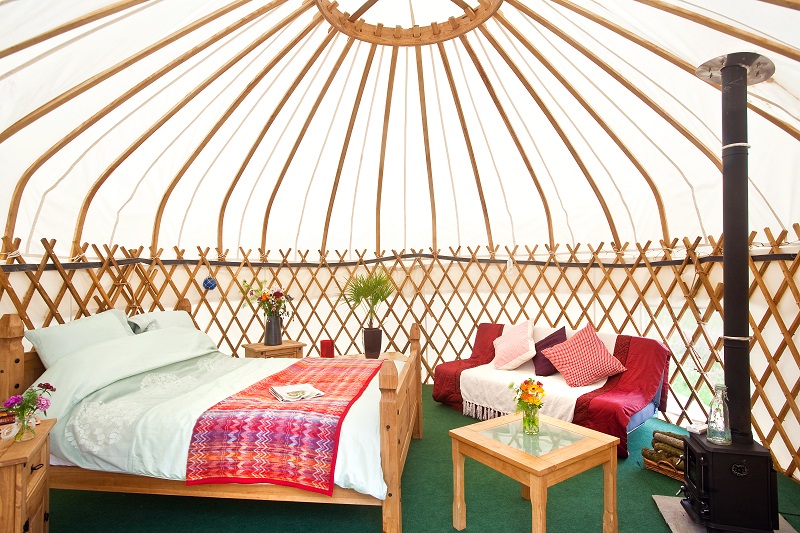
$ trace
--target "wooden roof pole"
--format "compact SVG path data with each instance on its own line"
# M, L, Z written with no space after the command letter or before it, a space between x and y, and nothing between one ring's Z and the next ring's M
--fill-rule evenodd
M800 10L800 0L759 0L759 1L791 9Z
M471 7L470 7L465 0L450 0L465 12L471 18L475 18L475 13Z
M695 77L696 67L676 55L628 30L568 0L551 0L554 2L598 24L660 57ZM748 108L778 127L794 138L800 141L800 130L787 122L778 118L767 111L748 102ZM708 84L711 87L721 90L721 86ZM800 7L800 0L797 3Z
M354 13L347 19L351 22L355 22L373 6L377 3L378 0L367 0L364 4L354 11Z
M525 165L538 192L545 213L548 229L549 242L550 246L554 246L554 236L552 219L548 203L545 195L537 176L513 126L510 121L497 95L495 90L484 69L468 40L466 36L462 35L460 39L473 63L508 131ZM487 31L484 24L480 28L485 34Z
M666 111L631 82L620 74L587 48L581 44L544 18L516 0L506 0L512 5L531 18L558 36L588 58L626 88L671 125L696 147L721 171L722 165L720 157ZM495 17L515 35L528 48L528 41L502 14L496 13Z
M232 180L228 188L221 204L218 216L218 225L217 229L218 247L223 249L223 239L224 217L228 202L244 172L266 134L298 86L325 49L337 34L336 32L329 32L296 77L294 81L286 91L284 95L274 109L258 136L251 146L249 151Z
M435 201L435 193L433 181L430 142L428 127L428 119L427 106L425 96L424 77L421 47L416 45L415 50L419 95L423 140L425 154L431 216L432 245L431 248L434 252L438 251L436 210Z
M259 73L251 80L240 94L228 107L225 112L194 150L192 154L184 163L165 191L154 218L151 245L152 250L157 248L163 213L174 189L194 162L214 136L257 85L273 68L322 21L322 16L316 15L311 22L307 25L271 59ZM269 38L298 17L306 9L306 5L302 5L299 9L288 16L269 31ZM219 75L215 75L210 78L216 79ZM250 53L252 49L245 52Z
M660 192L652 178L641 163L616 133L588 102L546 57L534 47L528 48L535 56L569 92L601 127L641 174L651 191L658 210L663 237L665 241L669 240L668 222L666 216L666 212ZM490 40L495 48L499 46L486 28L482 25L481 32Z
M358 90L356 96L346 134L343 142L342 149L330 196L323 232L323 236L320 249L320 253L324 255L326 250L328 233L329 229L332 212L344 164L345 159L347 155L355 121L357 117L366 84L377 47L377 44L372 44L370 48Z
M375 232L376 244L375 251L381 250L380 242L381 216L382 191L385 162L386 148L391 107L391 102L393 93L397 60L399 48L396 46L392 48L389 77L387 84L387 93L386 97L382 133L381 147L377 180L375 218L376 228Z
M23 172L16 185L10 202L5 231L5 236L13 237L21 199L27 185L34 173L55 154L89 128L143 89L156 81L190 58L203 51L210 46L251 21L285 2L287 0L277 0L251 13L207 39L190 50L176 58L118 97L82 123L38 157L31 166ZM3 240L4 246L3 251L10 251L5 248L7 241Z
M535 90L516 64L502 47L491 37L490 41L498 52L504 59L544 114L568 150L592 189L606 217L614 242L618 245L622 244L619 238L613 218L604 199L580 155L548 107Z
M476 188L481 206L487 237L488 244L490 251L495 249L489 217L478 168L474 152L463 111L460 101L450 65L442 42L436 44L437 45L445 70L446 75L448 80L461 127L473 172Z
M664 109L626 78L620 74L587 48L568 35L563 31L517 0L507 0L507 2L538 23L545 27L580 52L631 92L679 132L697 148L721 171L722 165L721 158ZM510 30L524 44L529 42L501 13L496 13L494 17ZM526 44L526 48L530 47Z
M288 156L285 164L275 184L266 208L264 217L261 241L261 249L266 251L266 239L268 228L269 220L277 193L286 175L294 157L314 117L316 112L333 80L336 76L342 64L355 40L353 37L350 37L330 73L308 115Z
M114 4L101 8L76 18L40 34L2 50L0 50L0 59L18 52L25 49L72 30L120 12L145 2L146 0L124 0Z
M688 20L764 48L777 53L795 61L800 61L800 49L776 41L736 27L678 6L666 3L661 0L634 0L640 3ZM797 9L796 2L793 8Z
M107 167L93 184L83 201L76 222L73 239L73 251L79 247L83 228L93 198L112 173L140 146L154 133L196 96L205 89L226 71L285 26L291 22L306 10L306 5L302 7L289 15L230 59L191 91L141 135ZM152 247L157 247L157 238L160 227L160 220L165 204L170 192L190 163L197 155L208 140L208 135L204 141L181 170L162 199L154 222ZM316 17L309 27L321 22L321 17ZM245 90L247 92L251 91L255 83L251 82ZM270 69L275 65L271 63ZM267 74L262 71L262 75Z
M92 88L132 65L212 21L245 4L251 0L238 0L186 26L146 48L87 80L75 86L49 101L17 121L8 128L0 133L0 143L4 141L19 131L60 106ZM275 0L267 6L270 10L286 2L288 0Z

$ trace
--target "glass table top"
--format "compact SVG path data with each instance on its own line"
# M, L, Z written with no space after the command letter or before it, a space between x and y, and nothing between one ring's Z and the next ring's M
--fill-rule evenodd
M481 431L480 434L507 445L535 456L541 456L555 450L568 446L585 438L585 436L548 424L543 421L540 422L540 431L538 435L525 435L522 430L522 419Z

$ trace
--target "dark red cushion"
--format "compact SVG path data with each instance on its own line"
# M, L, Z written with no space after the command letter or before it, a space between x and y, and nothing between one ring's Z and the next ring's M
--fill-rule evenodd
M566 341L566 334L565 327L562 328L553 333L541 340L535 343L535 355L533 359L536 376L548 376L558 372L550 360L542 354L542 350L556 345Z
M502 333L504 324L483 323L478 325L473 349L470 360L479 364L488 364L494 359L495 355L494 340L498 338Z

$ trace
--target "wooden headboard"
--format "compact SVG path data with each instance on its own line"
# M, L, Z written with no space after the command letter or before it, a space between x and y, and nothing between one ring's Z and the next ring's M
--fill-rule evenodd
M36 351L25 352L23 347L24 325L19 316L14 314L7 314L0 317L0 401L14 394L20 394L37 381L40 376L44 373L45 369ZM191 305L188 299L182 298L176 303L175 310L183 310L191 314Z

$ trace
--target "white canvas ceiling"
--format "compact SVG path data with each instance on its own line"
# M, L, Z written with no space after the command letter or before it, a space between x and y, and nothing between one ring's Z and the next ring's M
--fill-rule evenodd
M321 15L328 0L202 1L7 0L0 3L0 203L7 238L20 238L22 253L41 254L40 239L57 239L59 254L72 254L72 241L166 248L220 247L234 257L247 250L389 250L499 246L658 241L673 238L718 236L721 232L721 90L695 77L694 70L705 61L732 52L759 52L773 61L777 71L769 81L749 87L750 228L781 230L800 220L800 3L793 1L718 0L699 2L648 0L466 0L342 0L334 9L351 14L366 6L362 25L383 25L384 40L436 21L443 34L481 10L491 12L486 23L442 43L395 46L351 38Z

